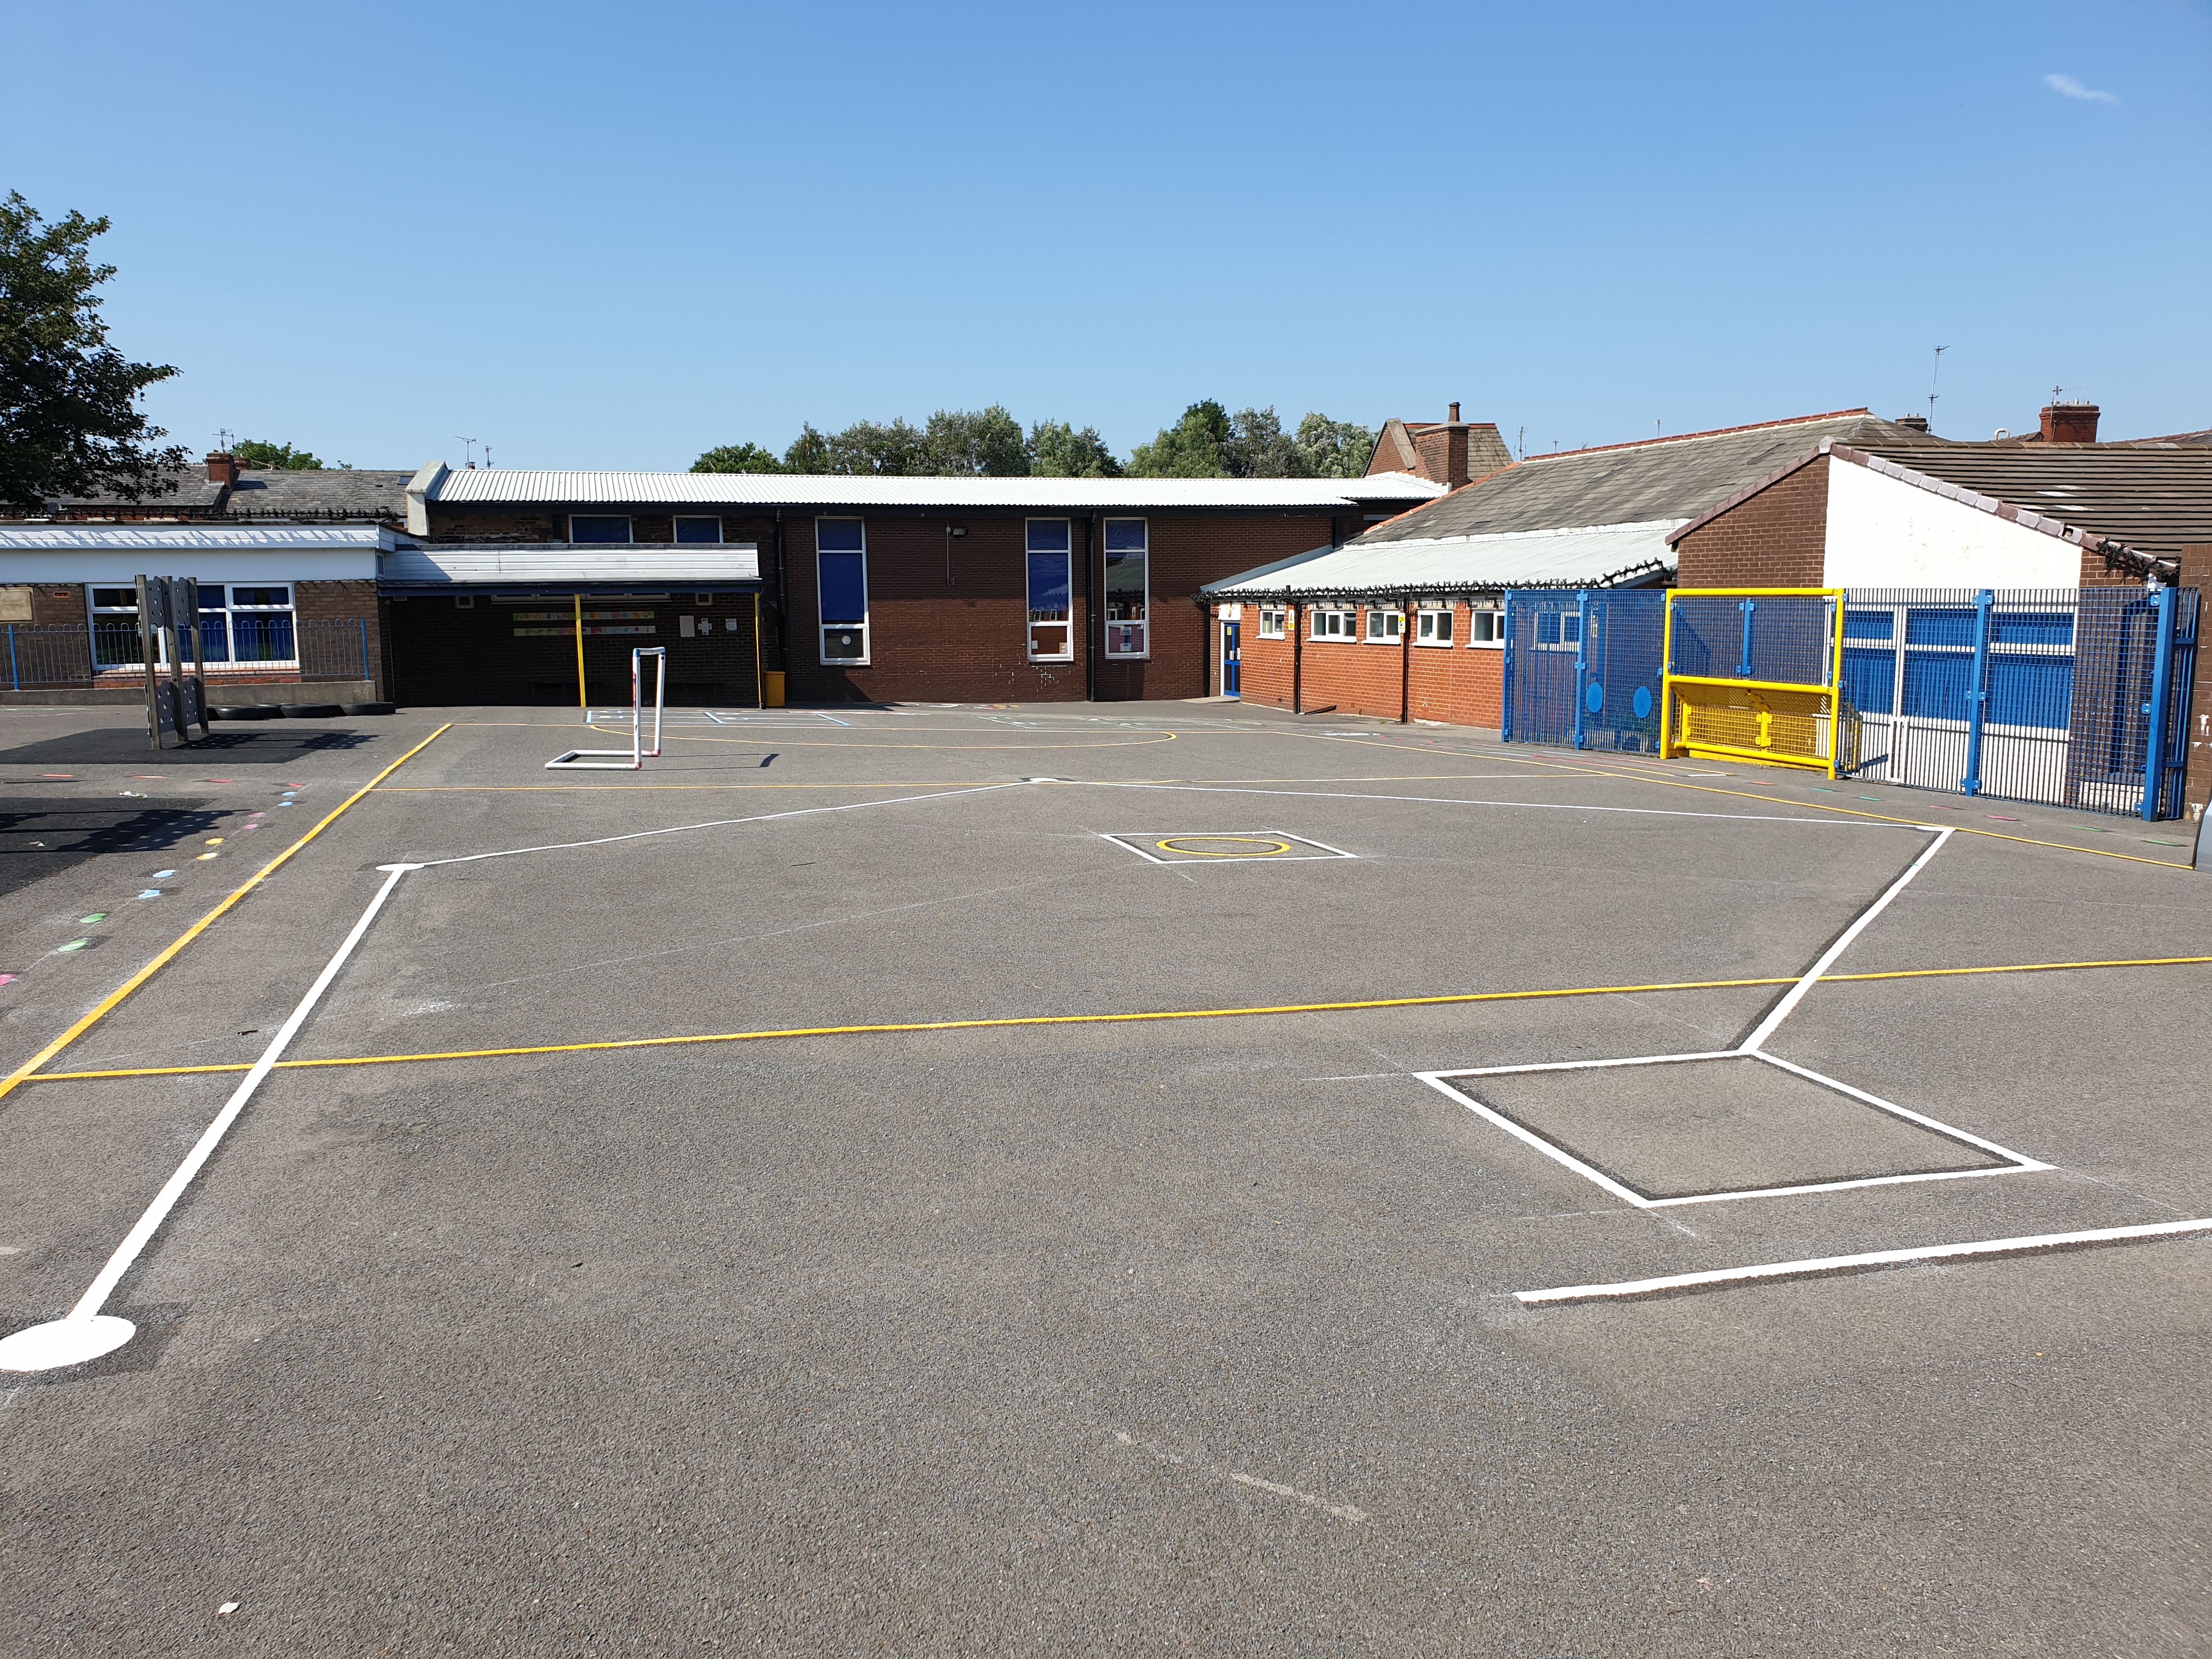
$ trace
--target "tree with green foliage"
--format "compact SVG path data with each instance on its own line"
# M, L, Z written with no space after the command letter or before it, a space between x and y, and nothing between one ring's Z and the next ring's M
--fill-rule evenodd
M700 473L778 473L787 470L773 452L759 445L749 442L718 447L700 455L689 470Z
M1122 465L1095 428L1088 426L1078 431L1070 423L1045 422L1032 425L1028 439L1029 470L1031 476L1071 477L1114 477L1122 476Z
M109 230L109 221L73 212L49 226L20 193L10 191L0 208L0 504L20 513L38 514L58 496L112 494L131 501L173 491L177 480L167 472L189 459L182 447L154 447L166 431L151 424L139 405L147 387L176 375L175 367L130 362L109 343L96 289L115 275L115 266L93 264L87 251L92 240Z
M1336 422L1317 412L1310 412L1301 419L1295 441L1304 461L1304 476L1319 478L1353 478L1364 476L1380 433L1355 422Z
M922 435L922 458L928 473L939 476L1027 477L1031 470L1028 447L1021 426L1003 406L995 404L979 411L938 410L932 415Z
M1295 440L1283 432L1280 421L1272 405L1264 410L1245 409L1231 417L1231 434L1224 456L1231 477L1271 479L1307 477L1306 458Z
M252 470L325 470L325 464L311 453L288 445L245 439L234 445L233 453L242 467ZM333 463L337 470L351 470L349 463Z
M1176 425L1162 429L1152 441L1133 449L1127 469L1128 476L1140 477L1230 477L1229 453L1233 434L1230 416L1218 402L1206 400L1189 405Z

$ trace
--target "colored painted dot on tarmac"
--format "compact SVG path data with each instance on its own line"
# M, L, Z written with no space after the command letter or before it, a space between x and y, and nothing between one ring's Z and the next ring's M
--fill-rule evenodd
M105 920L108 913L93 913L79 918L79 925L91 925Z
M56 954L76 951L84 948L92 942L88 939L78 939L58 946Z

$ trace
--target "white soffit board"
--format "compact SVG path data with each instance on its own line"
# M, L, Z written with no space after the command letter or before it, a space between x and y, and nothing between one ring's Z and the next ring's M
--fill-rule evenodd
M751 544L575 547L564 544L527 546L430 546L396 550L383 556L380 574L388 584L525 585L548 583L618 583L667 585L757 580L759 566L757 546Z

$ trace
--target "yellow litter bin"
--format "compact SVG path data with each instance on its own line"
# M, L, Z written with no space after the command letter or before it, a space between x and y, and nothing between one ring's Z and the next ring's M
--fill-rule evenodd
M770 708L781 708L785 707L785 671L765 671L764 675L764 707Z

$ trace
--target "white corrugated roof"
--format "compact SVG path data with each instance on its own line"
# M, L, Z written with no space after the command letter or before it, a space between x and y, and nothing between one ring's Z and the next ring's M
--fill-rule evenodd
M1283 480L901 477L669 472L534 471L517 469L442 471L434 463L411 488L428 501L445 503L505 503L576 506L701 505L1121 510L1155 508L1342 509L1374 501L1425 501L1447 493L1444 486L1409 474L1389 473L1356 479Z
M385 553L379 563L379 576L385 583L404 585L484 584L523 586L550 583L608 583L680 586L687 584L757 580L758 548L753 544L618 545L519 544L428 545Z
M0 527L0 553L71 550L372 550L393 544L392 531L373 524L269 526L187 522L171 524L138 522L129 524L20 525Z
M1675 560L1666 535L1686 520L1679 519L1639 523L1352 544L1264 567L1206 586L1203 592L1226 599L1285 593L1350 595L1360 592L1461 592L1513 587L1598 586L1674 568Z

